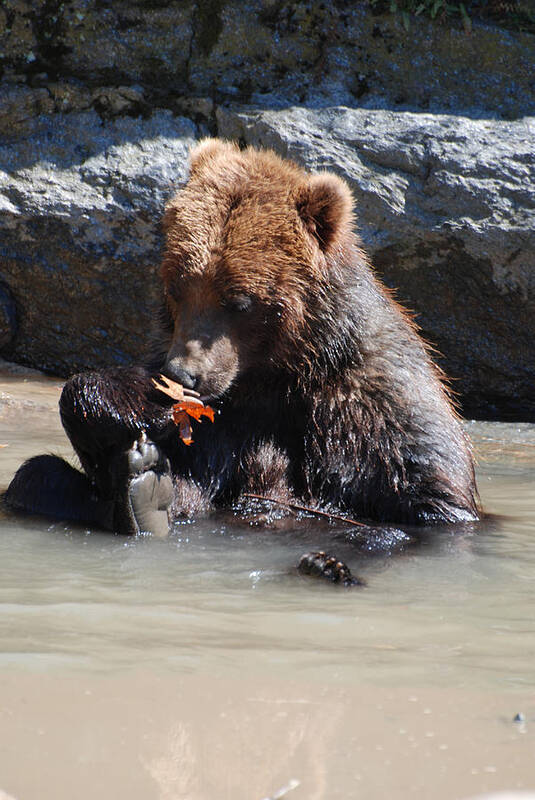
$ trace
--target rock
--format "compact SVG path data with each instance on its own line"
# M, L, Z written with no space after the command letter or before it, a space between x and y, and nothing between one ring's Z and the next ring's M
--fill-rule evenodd
M535 361L533 357L535 278L532 266L535 249L534 120L498 121L430 114L344 108L268 110L216 107L206 98L189 109L214 114L219 135L271 148L311 169L330 169L346 178L355 194L360 232L378 270L403 303L414 309L425 336L438 350L440 363L452 378L466 415L535 420ZM84 112L45 114L35 117L28 137L0 148L0 198L2 238L2 272L19 314L16 335L11 304L4 303L3 356L60 374L111 363L126 363L139 357L158 299L157 272L161 248L160 221L164 203L185 176L188 147L199 134L194 122L159 110L149 118L114 117L104 124L93 108ZM119 89L109 102L140 102L139 90L123 94Z
M4 359L0 358L0 376L10 375L14 375L26 377L43 377L44 375L41 371L12 362L5 361Z
M533 337L534 303L533 237L534 199L533 119L535 100L533 77L533 34L508 31L475 22L468 36L461 23L441 24L411 15L409 33L400 14L377 14L365 4L318 0L281 3L276 0L192 0L102 4L92 0L44 3L4 0L0 9L1 92L0 97L0 272L11 299L0 299L0 347L7 358L59 373L138 358L157 299L157 273L161 242L159 222L165 201L184 177L187 146L200 135L219 134L273 147L313 169L330 168L347 178L356 195L361 234L387 284L398 288L400 299L415 309L425 335L442 353L441 364L452 377L466 414L535 421Z
M13 85L5 88L0 95L0 134L4 140L13 138L15 136L27 135L34 131L40 115L52 112L54 108L54 104L47 90L43 88L34 90L24 86Z
M11 343L15 335L16 329L16 313L14 301L8 289L0 283L0 350L7 348Z
M296 108L280 111L218 109L219 134L251 144L269 147L311 169L330 169L348 180L356 199L357 223L365 246L387 284L397 289L399 300L417 312L416 318L426 338L439 350L441 363L461 397L466 414L515 419L535 419L535 357L535 272L533 268L535 247L535 117L513 122L471 119L463 117L343 108L315 110Z
M438 24L422 16L411 16L409 33L400 14L378 14L364 3L341 3L334 0L297 0L283 3L272 0L171 0L132 3L125 0L104 4L91 0L73 0L69 3L32 3L22 0L4 0L0 14L0 48L5 77L23 74L30 83L44 75L50 82L75 78L93 87L143 86L167 107L178 96L212 97L222 103L230 99L273 106L342 104L375 107L416 107L432 110L478 109L483 112L512 118L535 110L532 76L533 36L475 23L469 36L460 21Z
M120 118L104 125L94 110L83 113L44 115L37 118L33 134L15 145L0 146L1 271L18 309L18 327L14 340L1 342L3 357L59 374L67 374L89 367L126 363L140 357L158 298L158 271L161 242L160 221L164 203L185 176L188 150L196 135L195 125L187 119L173 117L170 111L157 112L149 120Z
M138 116L142 109L147 107L141 87L105 87L94 90L92 98L92 105L104 116L117 116L127 114L134 116Z

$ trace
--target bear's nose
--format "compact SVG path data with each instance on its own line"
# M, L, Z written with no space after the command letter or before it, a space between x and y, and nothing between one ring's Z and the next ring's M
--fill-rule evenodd
M198 382L198 378L183 368L177 360L173 359L166 363L162 371L163 374L172 380L177 382L186 388L194 390Z

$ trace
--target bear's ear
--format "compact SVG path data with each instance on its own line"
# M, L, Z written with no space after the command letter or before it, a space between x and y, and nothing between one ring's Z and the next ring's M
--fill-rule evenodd
M225 154L234 154L239 151L239 147L235 143L215 138L204 138L190 150L190 171L193 173L209 162L212 158Z
M326 172L310 176L297 201L298 212L308 230L317 239L320 249L325 252L334 247L345 234L350 231L353 225L353 200L350 189L344 181L336 175Z

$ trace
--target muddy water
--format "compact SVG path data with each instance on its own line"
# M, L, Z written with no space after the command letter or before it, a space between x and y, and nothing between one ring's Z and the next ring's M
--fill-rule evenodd
M129 540L42 519L0 518L0 787L19 800L121 798L132 800L258 800L279 795L295 800L334 798L455 800L484 791L535 788L535 426L469 422L479 457L479 485L485 509L503 517L470 537L438 532L436 541L392 559L357 557L340 541L344 528L304 520L285 532L266 531L217 518L178 526L168 540ZM5 487L16 467L31 454L53 452L72 457L57 417L58 380L5 375L0 377L0 450L0 487ZM351 593L295 576L290 570L302 552L334 542L369 586Z

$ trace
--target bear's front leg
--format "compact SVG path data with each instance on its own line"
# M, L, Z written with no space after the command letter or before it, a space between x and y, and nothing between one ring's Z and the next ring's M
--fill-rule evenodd
M120 449L125 450L143 433L155 441L165 438L173 427L170 411L172 401L155 388L150 373L139 367L110 369L73 375L66 383L59 402L60 416L66 432L87 474L98 484L100 468L105 461L105 473L112 455ZM102 491L108 488L109 480L106 474Z
M100 502L111 506L112 510L109 526L117 533L130 535L145 532L162 536L168 533L168 519L167 510L173 501L173 487L168 461L160 448L151 439L165 439L174 428L170 413L170 401L154 388L151 375L141 368L109 370L76 375L66 383L60 401L60 413L64 427Z
M169 411L170 401L154 388L151 375L139 367L78 374L66 382L60 401L60 411L63 424L83 467L84 474L59 457L48 455L34 456L19 468L3 498L6 506L18 512L36 514L98 526L123 534L150 532L160 536L168 532L167 509L173 501L173 487L168 461L159 446L150 441L148 437L163 441L174 428Z

